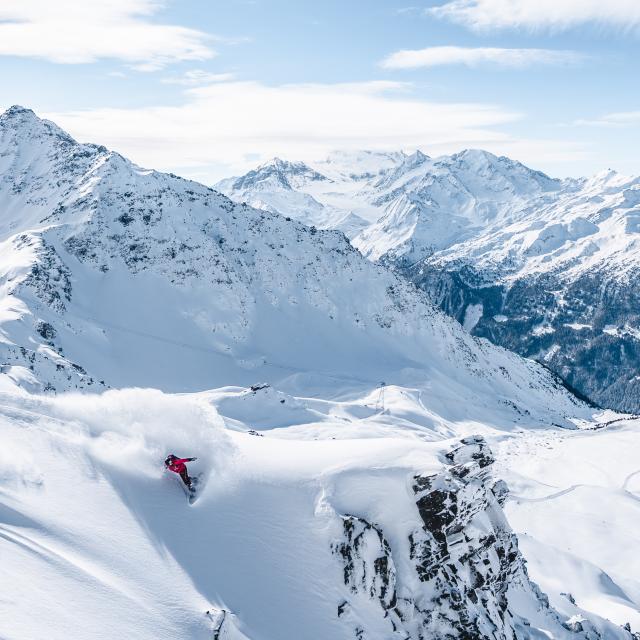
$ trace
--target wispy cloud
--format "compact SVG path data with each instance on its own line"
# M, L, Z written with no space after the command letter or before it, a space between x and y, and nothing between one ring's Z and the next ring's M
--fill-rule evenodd
M416 6L405 6L407 7L402 7L395 10L396 15L417 15L423 13L423 8Z
M464 65L470 67L476 67L482 65L491 65L506 68L523 68L538 64L547 65L559 65L574 64L583 60L585 56L579 52L567 50L539 49L531 48L525 49L480 47L476 48L452 46L441 46L415 50L403 50L395 52L386 58L380 63L383 68L390 69L404 69L450 65Z
M79 2L75 0L21 0L0 3L0 55L41 58L57 63L72 64L93 62L100 59L115 59L123 61L133 67L145 71L159 69L172 62L209 59L216 54L210 47L211 38L203 32L177 25L157 23L155 15L163 5L157 0L112 0L96 2Z
M553 29L565 29L590 22L627 29L640 26L640 2L636 0L456 0L451 0L443 4L426 10L428 14L451 20L477 30L500 28L522 27L532 29L548 28Z
M230 73L220 73L216 74L197 69L186 71L183 75L169 76L161 79L161 83L189 86L193 86L204 85L219 82L227 82L234 79L234 74Z
M232 172L245 171L259 158L267 158L275 155L306 160L316 159L337 148L409 149L422 148L432 153L455 151L465 147L485 147L499 153L517 152L528 161L548 160L558 153L564 158L576 150L565 141L526 144L523 140L515 140L501 130L502 126L519 120L523 116L498 106L472 103L437 103L415 98L408 84L380 81L346 84L305 84L270 86L256 82L223 82L186 90L183 105L128 109L102 109L44 114L82 140L100 142L123 153L143 165L172 171L210 182ZM523 148L536 149L534 154L521 154Z
M629 112L620 112L607 114L595 119L582 119L576 120L573 124L577 126L588 126L611 127L622 127L640 125L640 111L631 111Z

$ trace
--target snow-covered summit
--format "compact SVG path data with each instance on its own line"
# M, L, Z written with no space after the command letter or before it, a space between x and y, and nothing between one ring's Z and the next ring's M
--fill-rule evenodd
M380 219L364 231L355 241L355 245L368 257L375 260L385 257L412 262L434 251L445 248L466 237L471 237L491 224L503 221L513 214L528 200L560 189L560 183L515 161L480 150L466 150L454 155L428 159L407 166L403 165L386 175L374 185L374 193L370 195L371 200L382 212Z
M232 196L235 201L244 202L258 209L279 213L320 229L337 229L349 237L355 236L366 226L366 222L354 213L325 205L312 196L309 191L326 188L332 189L333 181L304 163L284 161L278 158L274 158L242 176L223 180L216 184L215 188L221 192Z
M356 213L370 224L353 238L354 244L369 259L392 258L412 262L435 250L447 247L462 238L471 237L492 223L505 220L530 200L560 190L562 183L509 158L496 156L486 151L470 149L453 155L431 158L419 150L411 154L400 152L343 151L333 153L326 159L312 165L321 174L331 178L331 182L298 182L295 199L288 184L270 182L268 188L270 205L284 214L306 221L306 210L330 209ZM261 184L249 184L257 170L243 177L221 182L218 187L232 199L253 202L258 206L265 200L265 190ZM313 203L306 200L305 196L313 196Z
M406 159L406 153L399 151L349 150L336 150L328 155L325 159L319 161L315 164L327 173L357 181L369 180L396 167Z
M327 180L327 178L304 163L299 161L295 162L286 161L279 158L275 158L262 164L254 170L238 178L222 181L221 186L236 191L258 190L263 191L282 189L283 190L291 190L302 187L309 182L320 180Z
M4 292L3 357L7 368L33 365L33 371L14 375L38 378L59 390L76 384L147 385L173 390L201 389L227 383L246 384L262 379L273 381L297 374L351 376L368 384L381 380L413 383L429 377L433 401L446 387L446 396L459 384L459 393L474 397L466 407L495 405L503 424L526 413L540 411L540 420L563 422L582 410L543 369L469 337L457 324L435 310L413 286L391 272L364 259L339 232L320 232L281 216L234 203L210 188L170 175L142 169L104 148L70 142L42 144L33 137L44 126L38 122L2 125L3 167L0 196L6 212L0 277ZM438 400L439 410L449 412L453 407ZM7 145L6 140L26 141Z
M39 118L33 110L17 105L13 105L4 112L0 114L0 123L5 129L7 133L12 133L16 135L46 135L57 138L71 144L76 143L71 136L60 128L54 123L48 120Z
M274 159L260 165L255 169L242 176L225 179L214 185L217 189L235 201L248 203L257 208L278 212L322 229L337 229L344 232L350 239L357 236L368 224L379 217L379 211L356 193L373 181L406 162L409 157L403 152L355 151L335 151L323 160L311 164Z

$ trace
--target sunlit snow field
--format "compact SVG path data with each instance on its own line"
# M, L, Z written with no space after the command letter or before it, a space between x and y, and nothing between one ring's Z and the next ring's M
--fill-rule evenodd
M291 396L267 387L258 391L230 387L199 394L173 395L142 389L111 391L100 396L62 395L56 398L33 397L5 383L0 402L3 445L0 455L0 536L4 579L12 586L0 603L1 630L6 638L40 638L47 620L46 636L54 640L68 637L68 629L83 629L86 638L211 638L212 621L205 611L230 611L225 627L228 638L303 638L342 637L346 630L336 621L335 607L345 591L330 543L340 535L337 513L354 513L383 525L393 544L407 544L406 533L417 519L407 481L413 473L432 473L441 466L440 455L452 445L451 434L483 433L498 456L497 473L508 480L512 490L506 511L519 536L532 575L560 610L569 592L580 607L618 622L635 621L640 598L636 549L640 483L634 452L638 446L637 423L621 421L600 430L522 429L507 432L475 422L430 426L430 417L407 389L389 389L381 401L379 388L360 395L335 389L332 400ZM177 480L163 471L161 462L167 452L199 456L191 471L204 474L197 501L190 506Z

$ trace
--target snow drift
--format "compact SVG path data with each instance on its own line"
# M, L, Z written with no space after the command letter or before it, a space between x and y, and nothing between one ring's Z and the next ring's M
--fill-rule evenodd
M626 631L566 603L561 613L552 609L527 576L525 565L500 507L507 493L490 477L491 454L482 440L428 443L407 436L346 439L257 436L224 427L207 395L172 396L146 390L125 390L94 396L33 397L16 391L2 393L0 415L4 446L0 482L0 535L5 583L12 586L0 603L0 634L15 639L46 637L56 640L80 635L90 640L124 636L140 640L167 638L221 638L417 638L421 637L580 638L631 638ZM194 504L190 506L174 478L162 472L161 460L168 449L200 457L191 470L211 473ZM569 632L572 616L585 621Z

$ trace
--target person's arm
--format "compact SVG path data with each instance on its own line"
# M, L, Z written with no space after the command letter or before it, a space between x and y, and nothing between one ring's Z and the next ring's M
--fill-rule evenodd
M177 459L173 461L173 464L183 464L187 462L195 461L198 458L193 457L191 458L189 458Z

